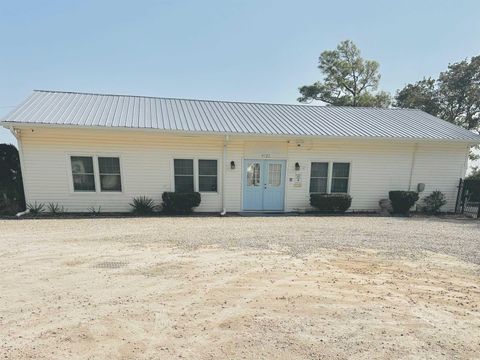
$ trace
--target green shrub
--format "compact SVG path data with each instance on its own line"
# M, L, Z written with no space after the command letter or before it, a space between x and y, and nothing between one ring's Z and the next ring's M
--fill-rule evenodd
M200 205L201 201L201 196L199 192L182 193L176 192L163 192L162 197L163 202L162 205L163 211L167 213L188 213L192 212L194 208Z
M392 202L393 212L397 214L403 214L407 215L410 209L415 203L419 198L418 193L413 191L389 191L389 198Z
M56 203L51 202L47 204L47 212L54 214L64 213L65 211L64 207L59 205L60 204Z
M425 212L433 214L437 214L442 206L443 206L447 203L446 198L446 197L441 191L435 190L437 191L434 191L428 196L423 199L423 203L425 204L423 208Z
M30 214L35 215L37 215L45 211L45 207L44 203L38 203L35 201L36 202L27 204L27 209L31 210L30 211Z
M352 200L351 196L347 194L310 194L310 205L320 211L329 212L344 212L350 208Z
M0 193L0 215L14 215L21 210L20 209L18 202L10 199L5 196L4 198Z
M141 215L146 215L151 214L154 212L155 208L156 207L153 199L145 196L134 197L132 204L131 202L130 205L132 207L132 211L134 214Z

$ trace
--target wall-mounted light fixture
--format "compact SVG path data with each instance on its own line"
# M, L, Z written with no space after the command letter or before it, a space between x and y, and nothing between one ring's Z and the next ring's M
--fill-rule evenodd
M235 162L233 161L231 161L230 164L231 169L234 170L235 168Z
M300 166L298 162L296 162L295 165L295 170L298 171L300 170Z

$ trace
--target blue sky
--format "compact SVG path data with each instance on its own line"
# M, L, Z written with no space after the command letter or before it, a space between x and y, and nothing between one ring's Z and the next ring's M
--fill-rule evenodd
M251 1L247 0L199 1L162 0L152 1L54 1L0 1L0 116L9 111L34 89L47 89L180 97L291 103L296 101L298 87L321 78L316 66L320 51L333 48L342 40L351 39L359 46L364 57L379 61L382 77L380 88L393 93L407 83L429 76L435 76L452 62L480 54L480 1L457 1ZM1 129L0 142L14 141L8 131Z

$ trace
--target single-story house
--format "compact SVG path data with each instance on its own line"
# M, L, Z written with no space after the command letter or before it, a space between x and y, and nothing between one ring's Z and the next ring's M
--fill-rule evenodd
M120 212L129 211L132 197L145 195L159 202L164 191L199 191L203 200L196 211L214 212L269 211L289 212L310 210L309 199L311 193L349 193L353 198L351 210L376 210L380 199L386 198L390 190L417 190L419 183L424 187L421 197L437 189L446 194L448 203L443 210L454 210L458 180L465 175L470 146L480 143L480 136L418 110L340 107L198 100L52 91L34 91L32 95L2 120L0 124L11 130L18 140L25 192L27 202L58 203L70 211L81 212L100 205L102 211Z

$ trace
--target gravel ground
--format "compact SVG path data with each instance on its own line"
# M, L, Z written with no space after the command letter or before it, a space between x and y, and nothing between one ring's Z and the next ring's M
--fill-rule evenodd
M231 358L329 359L476 358L480 352L480 265L480 221L449 218L388 218L361 216L333 217L294 216L290 217L228 217L128 218L9 220L0 221L0 354L7 359L138 359L177 358L202 359Z

